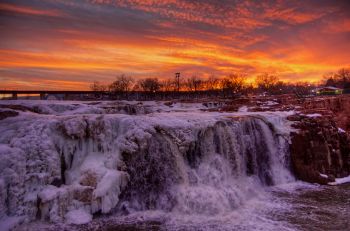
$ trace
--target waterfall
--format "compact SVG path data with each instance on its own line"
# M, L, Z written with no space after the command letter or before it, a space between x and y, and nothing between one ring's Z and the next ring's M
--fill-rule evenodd
M252 117L244 117L237 120L227 119L216 122L214 125L195 130L191 143L183 144L177 142L176 130L165 130L160 128L147 140L147 144L133 153L126 153L122 155L131 179L122 195L119 210L124 210L128 212L153 209L186 213L211 214L216 214L230 211L238 207L255 194L258 194L261 187L289 182L293 179L289 169L288 143L285 138L275 133L267 123L261 119Z
M8 119L9 126L0 120L0 130L4 135L0 137L0 156L1 160L0 179L1 206L0 211L0 218L6 216L25 216L27 221L38 219L60 222L68 219L66 214L75 213L84 214L105 213L119 215L128 214L138 211L158 210L173 213L214 215L233 211L261 193L267 186L285 183L293 180L290 170L288 136L277 131L276 125L269 122L268 118L248 115L233 117L229 114L206 113L193 115L192 113L159 113L157 114L131 116L118 114L86 115L34 115ZM280 119L281 115L273 115ZM3 160L9 161L7 166Z

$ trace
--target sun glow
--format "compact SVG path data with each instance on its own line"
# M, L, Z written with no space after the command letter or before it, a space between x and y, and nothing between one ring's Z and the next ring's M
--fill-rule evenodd
M350 32L348 26L350 20L341 5L324 5L317 7L299 3L292 7L282 2L273 6L266 3L253 5L247 3L237 4L233 6L221 4L215 6L205 0L201 3L206 12L187 2L168 2L157 3L132 1L104 2L95 1L91 3L82 4L59 1L42 4L28 1L24 4L0 3L2 34L0 49L0 78L3 88L12 86L25 87L53 87L54 81L59 81L62 88L86 89L93 80L105 82L111 81L117 74L124 73L140 78L156 76L160 78L173 78L175 72L181 72L184 77L189 77L194 74L203 77L214 75L221 77L233 72L244 73L250 82L258 74L267 72L275 74L285 81L319 81L324 74L349 65L350 53L348 42ZM221 14L215 13L220 8ZM38 86L37 81L43 83ZM211 15L206 14L213 11Z

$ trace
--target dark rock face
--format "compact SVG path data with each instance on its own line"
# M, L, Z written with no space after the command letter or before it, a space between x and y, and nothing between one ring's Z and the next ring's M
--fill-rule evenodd
M19 113L15 111L0 111L0 120L2 120L8 117L14 117L18 115Z
M31 107L26 106L22 105L18 105L14 104L8 105L0 104L0 108L16 110L17 111L23 111L21 112L29 111L35 113L40 113L40 110L37 106Z
M331 114L339 127L350 132L350 96L348 95L341 95L343 96L326 97L322 97L314 99L311 99L305 102L303 106L304 109L311 113Z
M134 155L126 153L123 153L124 162L126 162L128 174L130 175L131 180L126 191L124 193L123 197L126 197L131 206L139 210L161 208L168 210L173 206L174 200L171 190L171 185L175 182L179 182L182 180L177 165L176 154L173 150L175 149L172 143L169 139L169 137L157 133L147 142L149 142L147 146L140 148L140 152L138 155Z
M291 155L292 162L296 177L307 182L325 184L334 181L334 178L344 177L350 175L350 136L346 133L338 129L337 125L331 117L324 116L311 118L304 116L295 116L289 120L297 121L295 125L300 131L297 133L292 134Z

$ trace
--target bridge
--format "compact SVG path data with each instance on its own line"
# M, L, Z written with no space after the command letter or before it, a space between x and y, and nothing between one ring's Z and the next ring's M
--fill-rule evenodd
M18 99L20 95L35 95L39 96L41 100L45 100L49 99L49 96L54 96L54 99L59 100L143 100L171 100L176 99L191 100L199 98L206 98L211 97L218 98L236 98L240 97L240 94L236 94L232 92L228 92L220 90L212 90L190 91L159 91L155 92L143 91L112 92L108 91L70 90L0 90L0 98L7 99Z
M41 100L48 99L46 98L50 95L63 95L65 99L66 98L70 95L85 95L89 94L90 95L95 95L106 94L109 92L93 91L71 91L53 90L0 90L0 95L11 95L11 99L17 99L18 97L18 95L31 95L29 94L35 95L39 95Z

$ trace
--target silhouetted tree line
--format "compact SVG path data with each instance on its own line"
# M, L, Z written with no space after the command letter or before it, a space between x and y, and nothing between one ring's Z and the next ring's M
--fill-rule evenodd
M178 91L178 89L182 92L191 92L214 91L220 91L224 92L228 94L238 94L242 92L249 87L245 82L245 75L241 74L236 74L234 73L220 79L214 76L211 76L207 79L203 79L195 75L185 79L181 79L180 84L175 80L168 79L162 80L157 79L159 78L149 78L141 79L137 81L133 78L129 76L123 74L116 77L115 81L108 85L104 85L96 81L91 84L90 88L94 91L99 91L103 92L107 91L111 93L123 93L139 91L144 92L152 93L161 92L174 92Z
M324 85L327 86L331 86L346 89L350 89L350 68L343 68L334 73L330 73L325 75L324 78Z
M124 97L133 94L140 93L153 98L157 96L162 97L168 97L180 95L184 95L189 97L198 96L213 96L232 97L250 94L267 94L271 95L286 94L310 95L317 86L308 82L288 83L281 81L278 76L268 73L264 73L257 76L254 82L248 83L246 74L238 73L232 73L223 78L218 78L213 75L206 79L194 75L188 78L181 78L179 83L176 79L167 79L161 80L157 78L148 78L137 80L133 77L122 74L117 77L110 85L104 85L98 82L91 83L91 90L95 91L106 92L111 95ZM344 88L349 88L350 76L350 69L343 68L336 73L329 74L325 81L325 85L330 86L334 86Z

